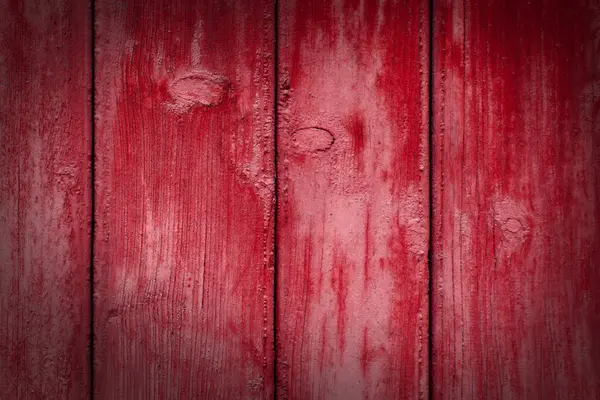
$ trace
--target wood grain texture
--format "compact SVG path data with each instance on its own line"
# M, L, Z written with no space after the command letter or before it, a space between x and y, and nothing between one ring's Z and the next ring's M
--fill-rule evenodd
M97 168L97 233L95 261L96 313L96 393L98 399L271 398L273 391L273 292L274 138L273 121L274 89L273 62L274 44L273 5L268 1L172 1L118 1L100 0L96 2Z
M428 210L428 42L429 20L427 3L418 1L306 1L280 0L279 4L278 149L278 214L277 349L278 397L299 399L318 398L364 399L427 398L427 342L428 308L427 292Z
M91 191L90 159L91 147L91 106L89 100L91 81L90 21L88 3L84 1L13 1L1 0L0 5L0 171L0 399L80 399L89 394L89 302Z
M472 398L583 399L600 398L600 347L596 335L600 330L600 269L600 120L599 52L600 6L599 1L454 1L435 1L434 46L434 265L433 385L435 398Z

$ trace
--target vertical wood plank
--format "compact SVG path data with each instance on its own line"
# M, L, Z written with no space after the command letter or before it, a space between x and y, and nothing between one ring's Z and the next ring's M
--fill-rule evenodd
M273 6L270 1L192 0L119 1L101 0L96 2L97 167L96 314L96 389L98 398L224 398L272 398L273 388L273 293L274 140L273 121L274 85L273 67L274 39Z
M427 398L428 252L428 48L429 16L428 3L419 1L313 1L279 0L278 151L278 239L277 352L278 394L283 398L372 398Z
M0 5L0 165L0 399L83 399L89 395L89 302L91 190L90 167L91 137L91 107L89 102L91 66L89 4L85 1L15 1L1 0Z
M433 335L434 385L436 398L488 398L567 399L600 397L600 347L596 335L600 330L600 162L600 94L599 77L600 3L596 1L489 1L469 0L462 2L436 1L434 31L434 243L434 328Z

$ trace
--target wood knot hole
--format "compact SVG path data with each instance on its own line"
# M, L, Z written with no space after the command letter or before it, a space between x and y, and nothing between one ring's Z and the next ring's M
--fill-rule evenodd
M304 153L317 152L321 152L329 150L335 142L335 137L329 130L318 127L308 127L304 128L300 128L292 133L292 140L294 145L298 151Z

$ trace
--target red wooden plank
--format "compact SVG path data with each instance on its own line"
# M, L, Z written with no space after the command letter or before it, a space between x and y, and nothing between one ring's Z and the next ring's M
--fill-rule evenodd
M89 99L91 62L89 4L84 1L16 1L0 0L0 9L0 228L0 399L74 399L85 398L89 393L89 302L91 189L90 170L91 132L91 116Z
M435 1L434 48L434 259L434 382L435 398L472 398L583 399L600 397L600 347L594 334L600 331L600 192L599 49L600 5L599 1L491 1L468 0L463 2Z
M98 398L272 398L273 384L273 225L274 203L273 59L274 41L273 6L270 1L195 1L191 0L121 1L100 0L96 2L97 30L97 199L96 282L96 389Z
M283 398L427 398L428 244L428 42L429 22L427 3L418 1L307 1L281 0L279 4L278 174L279 178L277 338L278 394Z

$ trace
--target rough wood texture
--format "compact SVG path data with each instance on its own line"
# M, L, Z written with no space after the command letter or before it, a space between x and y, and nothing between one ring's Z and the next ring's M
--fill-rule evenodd
M0 185L0 399L80 399L89 394L89 289L91 193L90 159L91 147L91 113L89 95L91 85L90 16L87 1L16 1L0 0Z
M599 1L455 1L436 1L434 32L434 266L433 386L435 398L464 398L583 399L600 398L600 347L596 335L600 330L600 233L600 118L599 53L600 5Z
M273 64L274 43L273 6L270 1L208 1L140 0L120 1L100 0L96 2L97 88L97 233L95 261L96 309L96 398L134 399L139 398L271 398L273 390L273 290L274 140L273 121L274 87Z
M279 3L278 152L279 200L278 233L277 336L278 395L282 398L306 399L311 398L427 398L427 308L428 194L428 11L426 1L305 1L283 0Z

